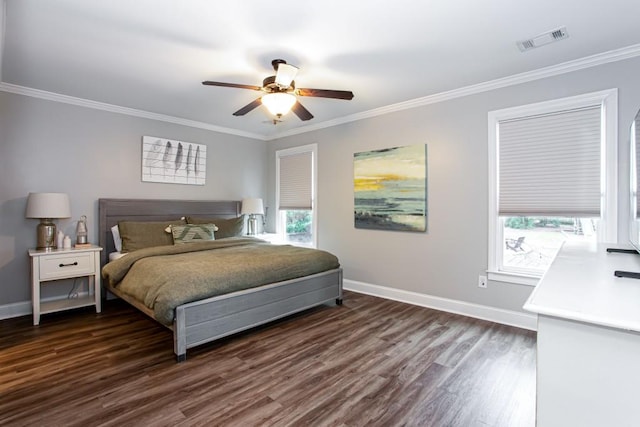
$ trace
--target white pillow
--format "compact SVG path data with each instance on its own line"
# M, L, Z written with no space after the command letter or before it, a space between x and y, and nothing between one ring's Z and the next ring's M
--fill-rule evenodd
M122 257L127 255L127 253L115 252L113 252L109 254L109 260L110 262L118 259Z
M112 229L111 230L115 247L117 252L121 252L122 250L122 242L119 231L118 225L117 224L110 228Z

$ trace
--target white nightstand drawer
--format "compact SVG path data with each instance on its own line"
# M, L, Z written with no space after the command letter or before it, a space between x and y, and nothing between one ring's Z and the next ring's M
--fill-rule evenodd
M86 252L82 253L72 253L40 257L40 267L39 265L40 280L46 280L63 278L68 277L73 277L81 275L89 275L95 273L94 254L91 252Z

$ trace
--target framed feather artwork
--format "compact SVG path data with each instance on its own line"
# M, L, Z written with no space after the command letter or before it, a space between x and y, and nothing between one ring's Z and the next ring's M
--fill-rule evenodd
M150 136L143 136L142 145L142 182L149 182L172 183L179 184L204 185L206 181L206 145L179 141Z

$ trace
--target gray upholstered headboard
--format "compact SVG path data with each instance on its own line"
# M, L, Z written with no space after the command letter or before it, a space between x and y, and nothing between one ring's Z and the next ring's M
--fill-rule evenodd
M241 202L236 201L161 200L141 199L99 199L99 245L104 248L101 254L101 266L105 265L108 259L108 255L115 250L111 229L112 226L123 220L144 221L158 221L178 219L184 216L203 217L232 218L240 216Z

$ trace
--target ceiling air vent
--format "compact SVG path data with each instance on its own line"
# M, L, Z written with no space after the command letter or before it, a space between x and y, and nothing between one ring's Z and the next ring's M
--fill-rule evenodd
M568 34L565 27L561 27L559 28L539 35L529 39L523 40L517 42L518 47L522 52L526 51L548 44L568 38Z

